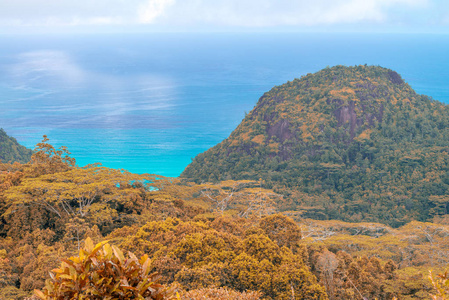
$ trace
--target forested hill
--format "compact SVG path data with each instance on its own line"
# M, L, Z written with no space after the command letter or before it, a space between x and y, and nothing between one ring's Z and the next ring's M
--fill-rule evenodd
M377 221L397 226L414 219L422 221L448 213L449 193L449 107L426 96L417 94L396 72L382 67L365 65L352 67L338 66L321 70L274 88L262 96L255 107L227 139L195 158L180 176L198 181L214 181L230 179L263 179L267 186L274 187L288 195L289 202L280 204L280 209L297 211L300 216L321 219L341 219L349 221Z
M8 136L4 130L0 128L0 160L4 162L16 162L24 163L28 162L31 158L32 150L28 149L25 147L19 144L15 138Z

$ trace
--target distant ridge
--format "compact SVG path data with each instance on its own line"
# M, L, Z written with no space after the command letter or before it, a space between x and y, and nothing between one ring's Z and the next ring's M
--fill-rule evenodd
M413 219L424 220L448 213L449 204L449 166L449 108L444 104L417 93L394 71L382 67L361 65L352 67L338 66L327 68L273 88L262 96L255 107L227 139L196 157L180 176L197 181L214 181L230 179L263 179L267 184L285 192L290 198L290 204L284 205L283 210L293 209L300 212L301 216L322 219L341 219L351 221L378 221L398 226Z
M3 162L16 162L25 163L31 160L32 150L25 147L19 144L15 138L8 136L4 130L0 128L0 160Z

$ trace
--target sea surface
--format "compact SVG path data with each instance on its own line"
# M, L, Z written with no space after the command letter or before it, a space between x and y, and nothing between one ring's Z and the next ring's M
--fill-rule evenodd
M63 35L0 35L0 127L26 147L33 148L46 134L54 146L67 146L79 166L99 162L108 167L125 169L138 173L150 173L177 177L195 156L225 139L255 105L263 93L278 85L329 66L366 64L383 66L395 70L419 93L449 104L449 35L352 34L270 33L221 34L202 33L188 34L174 33L152 34Z

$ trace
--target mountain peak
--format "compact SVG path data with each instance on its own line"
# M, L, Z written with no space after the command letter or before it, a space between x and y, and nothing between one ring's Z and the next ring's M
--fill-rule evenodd
M438 158L441 148L449 149L449 122L447 106L426 96L417 94L395 71L377 66L362 65L353 67L337 66L321 70L275 87L261 97L255 107L224 141L196 157L180 176L199 181L211 181L231 179L263 179L272 186L293 187L299 191L313 194L336 193L343 199L359 199L365 190L384 188L390 190L385 183L389 179L406 185L412 182L399 171L412 173L417 168L424 178L427 170ZM439 174L446 174L448 167L440 165ZM417 167L416 162L422 163L425 156L429 164ZM425 206L430 210L427 199ZM415 169L406 169L414 165ZM374 222L380 217L373 217Z
M314 74L308 74L300 78L275 87L261 97L255 107L227 139L209 151L218 151L221 155L230 156L237 154L260 155L262 153L269 157L277 157L282 161L288 161L301 154L313 155L325 142L350 144L356 139L369 139L373 128L383 121L386 106L397 107L404 105L415 107L417 102L421 101L422 96L416 94L409 85L405 83L399 74L392 70L376 66L361 66L352 67L338 66L324 69ZM184 171L183 176L192 177L191 167L195 165L195 161ZM214 174L205 179L222 179L222 176ZM207 169L207 165L202 162L200 166L194 168ZM303 148L296 151L299 144ZM201 154L196 160L201 159Z

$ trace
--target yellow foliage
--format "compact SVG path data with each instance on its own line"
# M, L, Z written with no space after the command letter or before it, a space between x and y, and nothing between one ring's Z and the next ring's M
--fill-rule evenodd
M203 288L186 292L182 294L182 300L201 300L205 299L212 300L220 300L224 299L231 300L259 300L262 295L260 292L253 291L239 292L226 288L213 288L207 287L209 288Z
M251 140L255 143L259 144L263 144L263 143L265 140L265 136L262 134L256 136Z
M345 88L337 89L333 89L330 91L330 95L335 98L348 101L349 100L354 100L355 98L355 91L352 89L348 87L343 87Z
M280 144L278 143L271 143L268 145L270 149L270 151L277 153L279 152L279 148Z
M372 129L367 129L363 131L357 138L359 140L365 140L370 139L370 136L372 132Z
M250 138L250 132L248 131L244 133L241 135L241 136L243 140L244 141L248 141Z

